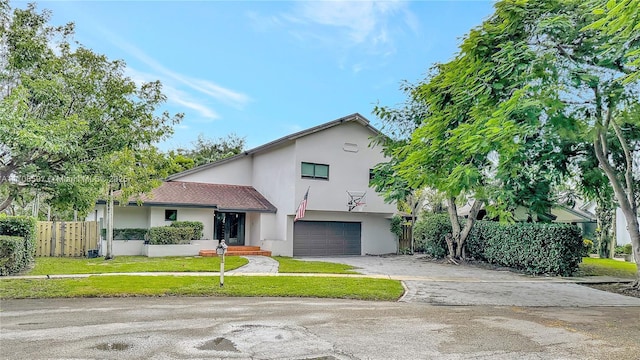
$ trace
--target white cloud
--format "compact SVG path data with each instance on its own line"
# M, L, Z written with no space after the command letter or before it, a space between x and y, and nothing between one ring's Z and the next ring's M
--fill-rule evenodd
M331 1L301 1L292 3L292 7L287 13L263 15L253 12L246 14L252 24L259 30L283 29L302 43L326 49L337 56L338 66L342 69L349 69L354 73L382 66L387 62L386 58L396 53L394 37L408 30L414 33L419 33L419 20L409 9L408 3L397 1L371 1L333 0ZM344 64L352 61L355 64ZM364 59L367 55L371 58Z
M164 82L162 85L163 92L167 97L168 102L173 103L192 110L196 111L200 116L206 120L214 120L221 117L212 109L203 104L203 102L193 98L191 95L172 86ZM126 75L130 77L137 84L156 80L158 77L153 74L138 71L130 67L126 67Z
M125 41L112 39L112 42L164 77L170 79L186 86L201 93L209 96L219 101L237 108L242 108L250 101L250 97L245 94L225 88L207 80L194 78L178 73L168 69L136 47L130 44Z

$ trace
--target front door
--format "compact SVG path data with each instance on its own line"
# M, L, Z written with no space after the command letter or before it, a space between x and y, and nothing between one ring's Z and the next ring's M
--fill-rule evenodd
M244 245L245 229L245 213L223 212L216 212L215 217L215 239L220 240L224 239L227 244L237 246Z

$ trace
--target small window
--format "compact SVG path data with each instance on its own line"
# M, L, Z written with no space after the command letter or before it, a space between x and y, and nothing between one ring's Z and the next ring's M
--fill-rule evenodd
M172 210L166 209L165 212L165 221L176 221L177 219L177 210Z
M301 171L302 178L323 179L328 180L329 174L329 165L319 164L310 163L302 162Z

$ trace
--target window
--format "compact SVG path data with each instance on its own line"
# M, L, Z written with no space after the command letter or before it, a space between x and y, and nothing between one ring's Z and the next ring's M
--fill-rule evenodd
M176 221L177 219L177 210L172 210L166 209L165 212L165 221Z
M301 168L301 172L302 178L323 179L328 180L329 174L329 165L319 164L310 163L302 162Z
M369 179L370 181L374 179L375 176L374 169L369 169Z

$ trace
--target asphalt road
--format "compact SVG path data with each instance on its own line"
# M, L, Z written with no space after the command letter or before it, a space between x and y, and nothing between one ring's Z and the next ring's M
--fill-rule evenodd
M40 300L5 300L0 303L0 359L325 359L632 359L637 360L640 356L640 306L587 307L453 306L439 306L422 303L393 303L338 300L266 298L164 298L68 299Z

